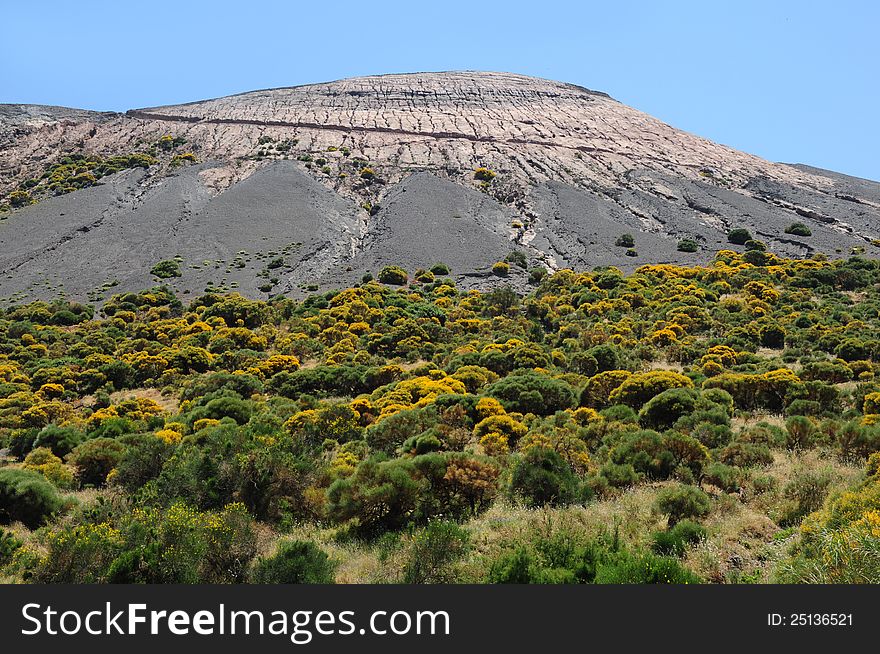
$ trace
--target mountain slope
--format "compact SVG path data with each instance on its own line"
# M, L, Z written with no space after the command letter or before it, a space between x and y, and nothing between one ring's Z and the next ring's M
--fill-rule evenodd
M0 297L16 300L64 292L73 297L99 299L115 281L114 290L139 288L153 281L149 269L159 260L182 257L182 276L168 281L180 291L201 292L210 282L256 296L350 283L388 263L401 263L411 271L444 260L464 286L500 284L488 269L514 249L524 252L529 264L549 268L615 265L628 269L650 262L704 262L727 243L727 230L742 226L783 256L846 256L856 247L878 254L873 242L880 234L880 185L812 168L771 163L675 129L603 94L572 85L502 73L459 72L374 76L306 86L251 92L219 99L112 114L22 105L0 106L0 198L41 201L0 215ZM88 179L74 161L63 170L81 180L71 187L66 180L49 189L54 165L79 152L101 160L144 152L153 157L143 167ZM633 252L613 244L624 231L636 236ZM698 241L697 253L678 252L677 243L685 237ZM807 223L811 237L784 233L793 222ZM524 285L526 274L517 270L508 281ZM90 188L48 198L80 184ZM475 179L477 168L490 171Z

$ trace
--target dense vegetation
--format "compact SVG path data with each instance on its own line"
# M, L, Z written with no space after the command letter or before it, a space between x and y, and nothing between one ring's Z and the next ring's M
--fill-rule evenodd
M505 286L490 292L459 292L441 264L413 276L392 266L357 287L296 300L252 301L236 295L208 294L185 306L165 287L114 296L100 310L66 301L10 307L0 312L0 445L7 452L0 471L0 571L11 582L446 582L635 583L880 581L880 384L874 381L880 359L880 261L782 260L761 250L761 266L748 256L722 250L709 267L644 266L628 277L612 268L534 276L539 287L524 299ZM173 274L173 262L165 262L157 277Z

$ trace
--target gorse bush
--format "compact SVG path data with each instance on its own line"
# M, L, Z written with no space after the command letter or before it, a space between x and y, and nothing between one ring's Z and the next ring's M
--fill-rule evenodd
M4 530L0 530L0 568L1 568L11 561L16 551L24 544L11 533Z
M244 581L248 565L256 551L251 519L242 505L230 505L217 512L199 512L181 503L176 503L165 509L140 509L120 515L112 521L63 526L48 537L48 556L41 560L34 574L36 580L43 583L103 582L118 583L239 583Z
M281 553L285 537L261 546L262 560L257 563L255 530L262 534L301 534L345 564L340 579L417 582L494 580L550 583L608 581L692 581L685 564L717 581L769 576L775 560L764 556L778 528L798 531L784 559L801 562L800 578L822 577L804 571L834 555L867 567L867 555L832 547L832 538L802 530L824 515L820 530L866 544L874 509L856 471L880 451L880 264L867 258L785 260L750 237L737 252L722 249L708 266L644 265L627 274L613 267L535 274L526 296L518 292L529 257L515 252L506 258L511 285L498 280L490 292L458 289L445 265L413 261L413 275L396 265L354 287L262 301L214 291L182 303L168 286L115 294L99 308L68 300L4 304L0 311L0 450L5 450L2 518L22 544L1 572L10 581L125 581L234 582L316 568L315 552ZM259 253L267 273L285 268L289 249ZM617 544L596 538L598 522L623 521ZM734 541L742 564L709 561ZM181 148L152 146L165 163ZM580 525L564 538L555 537L558 525ZM73 178L80 159L70 159L66 176ZM368 165L346 161L350 173ZM706 535L688 522L705 521ZM709 541L691 553L696 537ZM852 503L833 503L851 492ZM666 518L670 528L653 534Z

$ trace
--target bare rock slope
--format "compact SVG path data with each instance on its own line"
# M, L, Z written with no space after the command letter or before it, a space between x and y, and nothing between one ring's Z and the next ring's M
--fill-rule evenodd
M778 254L847 256L855 247L880 255L873 242L880 236L880 184L804 166L776 164L685 133L599 93L573 85L502 73L459 72L376 76L298 87L267 90L176 106L153 107L115 114L25 105L0 105L0 204L26 189L37 202L0 215L0 296L8 301L65 294L96 300L119 290L141 288L156 281L149 271L157 261L177 258L182 274L167 281L185 294L216 287L259 297L350 283L386 264L399 263L411 271L443 260L465 287L498 284L490 265L518 249L532 266L584 268L611 264L630 269L648 262L702 263L727 244L727 230L743 226ZM54 163L79 152L103 159L142 152L156 156L151 165L104 176L71 193L39 195ZM687 237L699 243L697 253L679 252L678 241ZM794 221L808 225L810 237L784 233ZM634 249L614 245L622 232L635 235ZM515 267L509 281L524 285L526 275Z

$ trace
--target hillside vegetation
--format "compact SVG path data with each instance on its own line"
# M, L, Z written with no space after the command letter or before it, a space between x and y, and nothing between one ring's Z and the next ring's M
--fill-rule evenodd
M63 300L9 307L0 312L0 523L0 576L7 581L209 583L375 582L614 583L880 582L880 384L874 380L880 361L880 262L863 258L788 260L754 249L743 255L724 249L708 267L642 266L629 276L614 268L550 274L525 298L506 287L486 293L457 291L445 264L417 272L391 268L355 287L294 300L254 301L235 294L206 294L185 306L166 286L114 296L99 309Z

